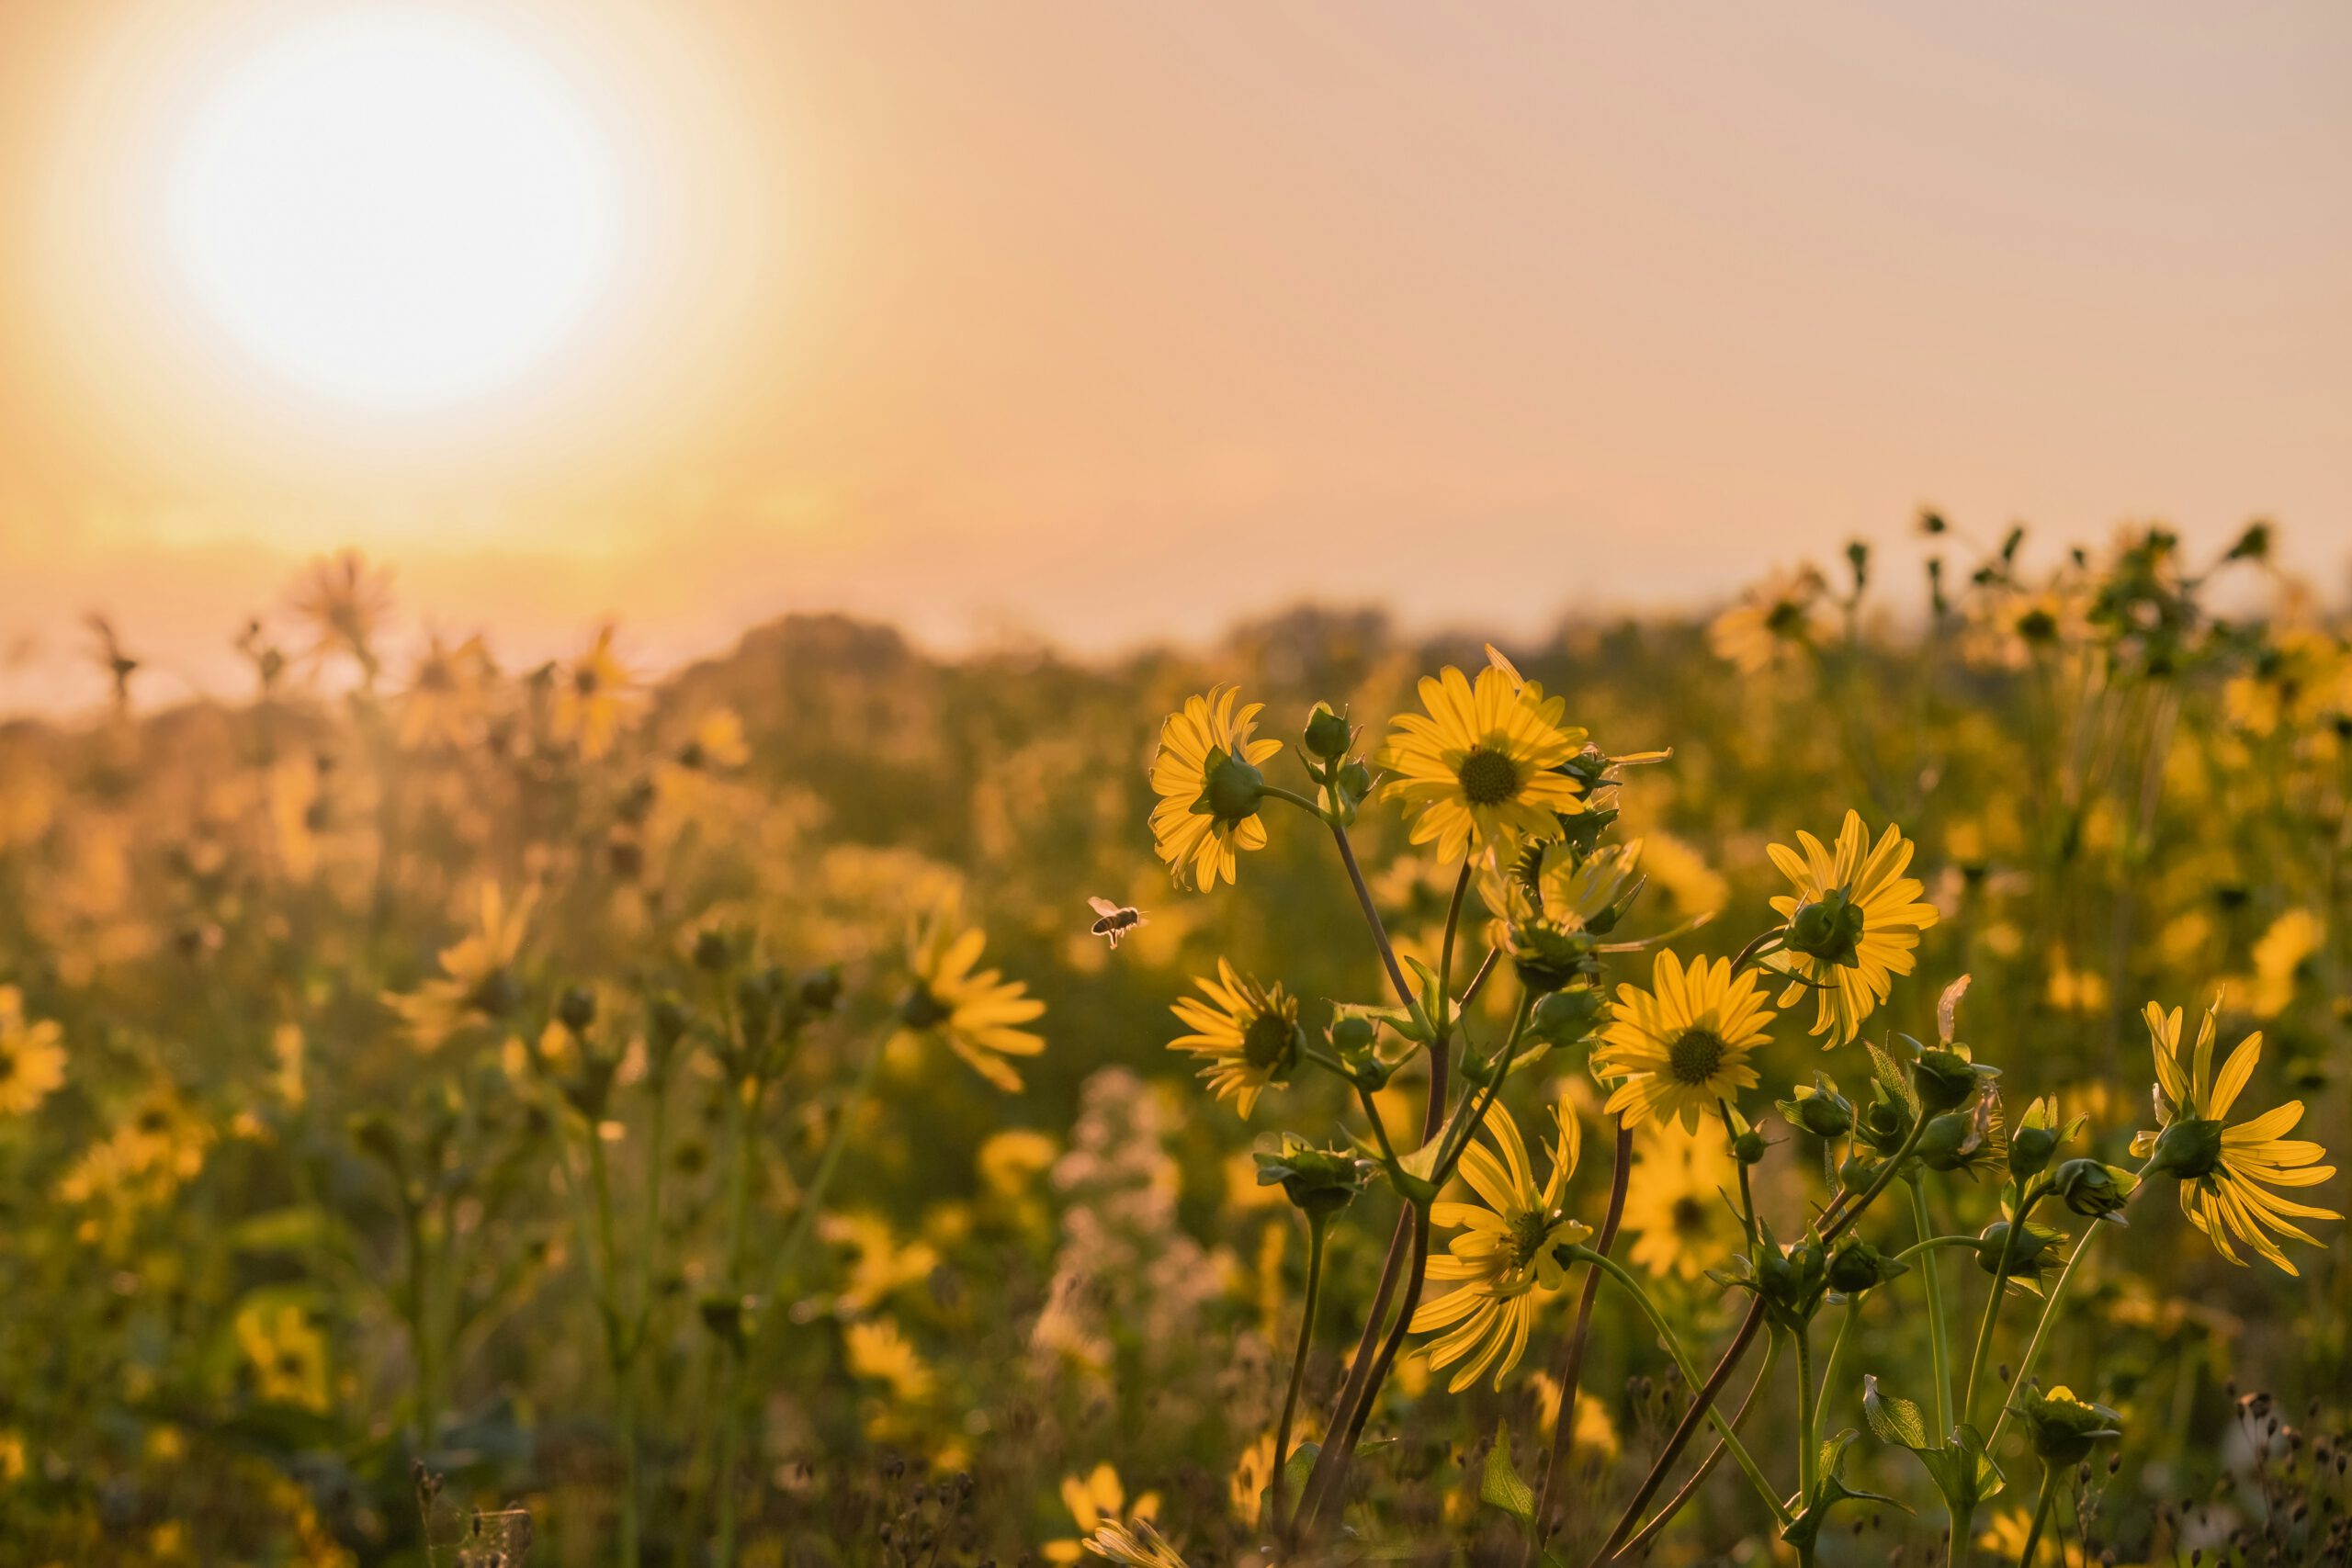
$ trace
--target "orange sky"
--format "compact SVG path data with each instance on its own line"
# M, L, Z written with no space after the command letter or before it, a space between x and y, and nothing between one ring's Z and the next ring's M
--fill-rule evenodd
M1302 594L1389 601L1415 619L1533 631L1570 606L1700 599L1858 532L1893 539L1923 500L1991 533L2015 516L2073 537L2160 515L2211 541L2265 513L2332 588L2352 552L2352 12L2337 5L1614 6L1294 0L1279 6L755 4L745 0L492 0L459 5L541 44L611 120L641 190L628 289L576 347L526 384L451 415L369 419L303 404L212 344L163 263L144 194L190 85L293 0L0 3L0 705L68 690L81 611L104 605L184 683L222 686L225 641L309 554L348 541L393 564L412 623L495 626L517 656L554 649L610 611L649 660L710 647L783 608L832 606L896 617L937 642L1033 631L1091 645L1191 635Z

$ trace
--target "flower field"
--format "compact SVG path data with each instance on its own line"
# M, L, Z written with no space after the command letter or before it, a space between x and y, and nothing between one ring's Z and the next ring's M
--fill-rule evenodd
M1566 617L1524 645L1408 633L1379 613L1301 610L1240 626L1211 647L1083 660L1033 647L934 657L876 625L796 616L683 670L633 663L626 623L540 667L426 627L358 556L323 559L238 637L252 682L234 702L152 701L136 626L92 625L114 699L106 711L0 729L0 1564L880 1564L1667 1563L2352 1563L2352 1301L2336 1158L2352 1136L2352 645L2340 615L2273 567L2267 525L2207 558L2151 526L2075 550L2015 533L1974 539L1928 516L1927 577L1892 576L1863 544L1684 617Z

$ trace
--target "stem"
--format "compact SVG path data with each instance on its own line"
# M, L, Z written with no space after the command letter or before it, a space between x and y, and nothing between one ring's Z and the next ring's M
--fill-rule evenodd
M2029 1188L2021 1192L2018 1208L2005 1234L1992 1288L1989 1292L1959 1404L1960 1418L1964 1424L1972 1420L1974 1391L1986 1357L1996 1324L2006 1292L2009 1268L2019 1235L2023 1232L2038 1193Z
M1985 1442L1985 1452L1990 1455L2009 1417L2009 1407L2032 1374L2059 1307L2082 1261L2090 1250L2094 1239L2106 1226L2094 1223L2082 1235L2060 1275L2050 1291L2018 1368ZM2147 1164L2135 1174L2140 1178L2125 1199L2126 1206L2146 1185Z
M1795 1347L1798 1404L1798 1467L1801 1506L1811 1508L1816 1478L1817 1460L1812 1436L1817 1422L1818 1401L1813 1376L1809 1322L1801 1324L1791 1333Z
M712 1561L717 1568L733 1568L738 1524L736 1474L746 1381L745 1347L740 1337L725 1344L726 1381L719 1396L716 1457L710 1484L716 1495L717 1521ZM764 1088L755 1076L738 1084L729 1098L730 1163L724 1270L725 1289L737 1302L741 1302L747 1241L750 1196L753 1166L751 1129L753 1111Z
M1660 1512L1632 1536L1622 1550L1623 1555L1634 1556L1678 1514L1723 1458L1726 1447L1719 1440ZM1755 1381L1731 1421L1735 1429L1742 1426L1758 1393L1766 1386L1777 1357L1777 1337L1767 1337L1764 1355Z
M1277 1429L1268 1522L1280 1533L1283 1527L1283 1492L1295 1409L1298 1403L1316 1323L1324 1256L1328 1214L1318 1212L1308 1215L1309 1251L1303 1315L1285 1399Z
M2018 1568L2029 1568L2034 1556L2056 1493L2056 1466L2044 1463L2043 1478L2034 1515L2018 1562Z
M1705 1383L1702 1386L1591 1563L1598 1564L1613 1560L1676 1459L1690 1441L1733 1371L1764 1324L1765 1307L1760 1296L1756 1298ZM1841 1211L1834 1207L1825 1216L1819 1240L1825 1247L1853 1224L1893 1180L1924 1133L1927 1118L1917 1118L1909 1134L1858 1199ZM1658 1523L1672 1517L1671 1511L1662 1511Z
M593 1124L588 1129L589 1161L597 1230L597 1244L604 1259L599 1294L605 1320L607 1360L615 1382L616 1431L625 1468L620 1502L619 1560L624 1568L637 1568L639 1559L639 1458L636 1429L633 1368L636 1355L624 1327L615 1218L608 1164L600 1130Z
M791 1272L816 1225L826 1195L843 1157L858 1111L870 1094L888 1042L900 1027L895 1020L876 1032L848 1092L838 1111L836 1122L817 1168L803 1191L794 1225L781 1245L770 1270L772 1301L791 1282ZM763 1325L775 1317L772 1312L763 1315Z
M1601 1280L1597 1270L1588 1273L1574 1325L1556 1354L1551 1373L1561 1391L1561 1402L1544 1473L1527 1559L1531 1564L1555 1527L1553 1502L1559 1493L1575 1432L1575 1406L1589 1329ZM1616 1118L1611 1184L1605 1216L1591 1250L1605 1258L1616 1239L1628 1191L1632 1161L1632 1131L1621 1115Z
M1695 1363L1645 1289L1622 1265L1579 1246L1561 1249L1577 1261L1588 1263L1629 1292L1636 1300L1690 1387L1697 1387L1701 1382ZM1705 1412L1730 1454L1746 1473L1779 1525L1786 1525L1790 1518L1780 1498L1756 1461L1736 1436L1732 1424L1712 1406ZM1810 1371L1810 1355L1802 1337L1798 1346L1801 1378Z
M1817 1455L1819 1449L1819 1434L1827 1405L1834 1393L1849 1334L1858 1314L1858 1300L1850 1295L1845 1303L1838 1327L1824 1367L1814 1408L1813 1420L1804 1438L1809 1449Z
M1932 1376L1931 1406L1935 1421L1934 1437L1939 1445L1949 1441L1951 1429L1950 1355L1939 1276L1930 1249L1920 1258L1920 1269L1928 1307ZM1936 1234L1927 1208L1923 1176L1916 1175L1908 1184L1915 1221L1923 1240Z

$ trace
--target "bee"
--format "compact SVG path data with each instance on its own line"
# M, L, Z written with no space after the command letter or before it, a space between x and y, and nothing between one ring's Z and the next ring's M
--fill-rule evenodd
M1148 922L1148 917L1135 907L1122 907L1102 897L1090 897L1088 902L1098 917L1090 927L1091 934L1105 936L1114 951L1125 935Z

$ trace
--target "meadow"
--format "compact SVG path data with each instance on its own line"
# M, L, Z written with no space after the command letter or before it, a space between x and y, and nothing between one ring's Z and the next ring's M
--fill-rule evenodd
M2341 613L2273 567L2267 525L2211 559L2143 525L2077 549L1927 519L1934 571L1887 581L1866 545L1686 616L1565 618L1532 644L1408 634L1382 612L1304 608L1238 627L1213 646L1083 660L1030 646L937 658L878 625L794 616L687 669L633 669L624 624L551 665L509 665L496 637L427 636L383 571L351 555L322 560L238 637L253 679L237 701L151 703L135 626L93 625L113 705L0 731L0 1562L796 1565L1746 1562L2251 1564L2352 1562L2352 1273L2342 1263L2352 785L2352 647Z

